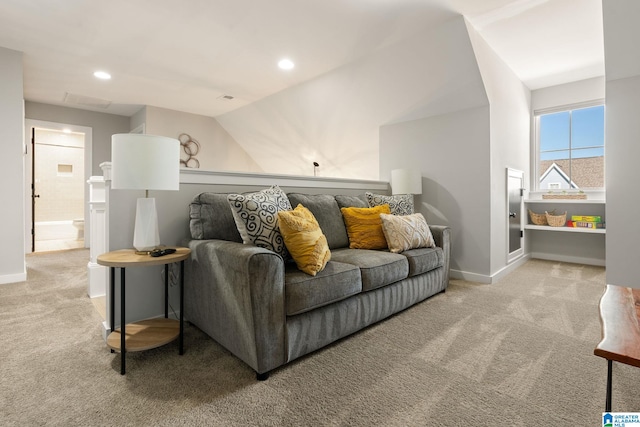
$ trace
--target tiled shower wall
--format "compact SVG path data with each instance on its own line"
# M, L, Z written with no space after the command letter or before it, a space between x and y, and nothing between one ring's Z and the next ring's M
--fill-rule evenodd
M84 135L76 133L65 133L57 131L37 129L35 154L36 172L35 188L40 197L36 199L35 222L62 221L84 218Z

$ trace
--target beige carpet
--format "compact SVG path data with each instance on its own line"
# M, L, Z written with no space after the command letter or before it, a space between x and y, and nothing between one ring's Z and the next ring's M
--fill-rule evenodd
M273 372L267 382L256 382L254 372L190 324L186 327L185 354L179 357L175 343L151 351L128 354L126 376L119 375L119 355L110 353L100 335L100 318L86 295L86 250L28 256L28 282L0 286L0 379L0 425L30 426L41 425L87 426L127 425L134 426L196 425L209 426L490 426L593 426L600 425L605 396L606 362L591 353L600 336L597 306L605 281L604 268L532 260L496 285L480 285L453 280L448 291L375 326ZM616 364L614 371L614 411L640 411L640 369Z

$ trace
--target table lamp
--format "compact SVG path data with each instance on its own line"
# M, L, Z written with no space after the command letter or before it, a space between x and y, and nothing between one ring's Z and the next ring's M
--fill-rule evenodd
M136 213L133 245L138 252L149 252L160 245L155 198L149 198L149 190L179 190L180 152L180 142L176 139L160 136L141 134L113 134L112 139L112 173L111 188L115 190L145 190L145 197L137 199Z
M393 195L402 194L422 194L422 179L420 171L415 169L395 169L391 171L391 181L392 193Z

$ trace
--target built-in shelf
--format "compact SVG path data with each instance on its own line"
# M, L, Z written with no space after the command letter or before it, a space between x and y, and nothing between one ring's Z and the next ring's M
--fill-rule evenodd
M554 227L547 225L534 225L526 211L530 210L539 214L549 211L554 211L560 214L566 214L567 221L573 216L601 216L605 221L606 209L606 196L605 192L589 193L586 199L565 199L555 198L543 199L545 192L539 192L528 195L523 204L524 211L521 225L528 242L532 257L559 261L604 266L606 257L605 252L606 229L602 228L563 227Z
M556 227L540 225L528 224L524 226L525 229L534 230L549 231L566 232L579 233L602 234L606 234L606 229L596 229L577 227L565 227L567 226L560 227Z

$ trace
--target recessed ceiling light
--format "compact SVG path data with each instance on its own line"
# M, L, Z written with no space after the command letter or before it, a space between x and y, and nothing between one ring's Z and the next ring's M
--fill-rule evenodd
M108 80L111 79L111 75L108 73L104 71L97 71L92 74L96 77L96 78L104 80Z
M291 60L287 59L283 59L278 62L279 69L280 68L284 70L288 70L293 69L295 65Z

